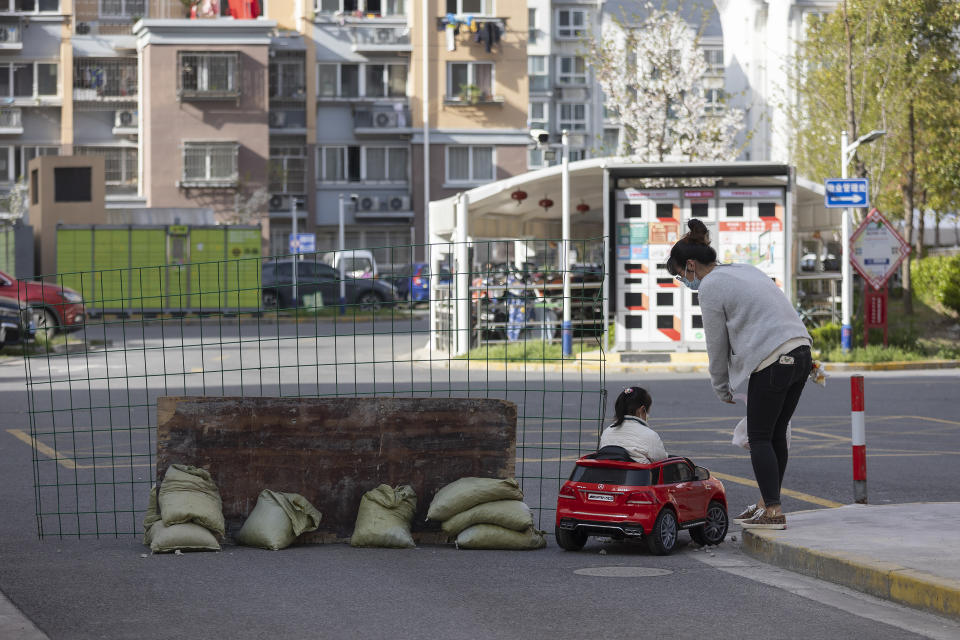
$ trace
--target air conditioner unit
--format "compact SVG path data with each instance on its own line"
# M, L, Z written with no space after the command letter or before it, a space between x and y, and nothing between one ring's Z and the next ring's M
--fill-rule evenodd
M92 30L91 23L87 22L77 22L75 28L77 35L85 35L90 34Z
M115 112L114 128L134 128L138 127L138 112L135 110L120 110Z
M377 34L377 41L381 44L386 44L390 42L393 38L393 29L387 28L380 28L376 30Z
M391 196L388 203L390 211L410 211L410 196Z
M268 204L270 212L280 212L289 213L291 205L291 198L294 197L298 198L297 207L296 206L297 211L304 211L306 198L303 196L294 196L283 194L273 194L270 198Z
M286 121L287 113L282 111L273 111L269 113L269 128L284 128L286 125Z
M376 128L396 128L398 125L398 116L396 112L379 112L374 114L373 119L373 126Z
M361 196L357 203L357 210L364 212L377 211L381 209L381 200L379 197L367 196Z

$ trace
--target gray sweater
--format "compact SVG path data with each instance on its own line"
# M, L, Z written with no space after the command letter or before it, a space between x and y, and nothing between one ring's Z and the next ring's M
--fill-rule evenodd
M805 326L785 295L768 276L754 266L746 264L719 264L702 281L699 288L699 299L705 332L711 380L716 393L723 400L732 400L732 391L745 381L759 364L785 342L794 338L810 338Z

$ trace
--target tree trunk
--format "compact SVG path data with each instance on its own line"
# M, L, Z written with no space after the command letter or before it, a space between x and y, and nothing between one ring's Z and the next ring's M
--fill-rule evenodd
M923 257L924 253L925 218L927 194L927 189L921 190L920 200L918 208L917 231L915 246L915 254L918 259Z
M937 211L934 214L935 218L934 241L935 247L939 249L940 243L940 225L942 217L941 212Z
M908 154L908 164L905 181L900 184L903 197L906 242L908 246L912 246L914 199L914 193L916 176L915 153L915 122L913 101L909 103L908 130L909 149ZM902 276L904 307L904 314L913 315L911 275L912 251L903 263Z

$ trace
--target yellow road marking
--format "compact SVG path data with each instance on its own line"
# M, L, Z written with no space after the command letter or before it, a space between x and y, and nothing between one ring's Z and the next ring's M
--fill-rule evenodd
M77 467L74 461L68 457L60 453L54 449L30 436L30 435L19 429L7 429L7 432L32 447L38 452L43 454L57 461L57 463L68 469L76 469Z
M797 491L781 488L781 494L796 499L821 506L832 508L843 506L843 504L833 501ZM752 479L711 471L711 475L720 479L752 487L757 488L756 482Z
M201 373L203 372L203 368L199 367L193 367L190 372L193 373Z
M835 435L802 428L792 428L793 433L799 433L846 442L850 442L851 438L844 436Z

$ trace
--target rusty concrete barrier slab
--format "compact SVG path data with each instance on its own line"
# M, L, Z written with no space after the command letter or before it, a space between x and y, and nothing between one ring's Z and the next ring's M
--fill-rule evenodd
M328 398L160 397L158 401L157 478L161 480L170 463L184 463L209 469L220 490L229 535L235 534L253 508L262 489L302 493L324 515L318 531L303 538L309 542L327 542L350 537L362 494L382 483L392 485L411 484L418 498L413 530L422 542L437 539L438 523L424 523L429 503L438 489L459 478L469 476L506 478L515 476L517 405L503 400L472 398Z

